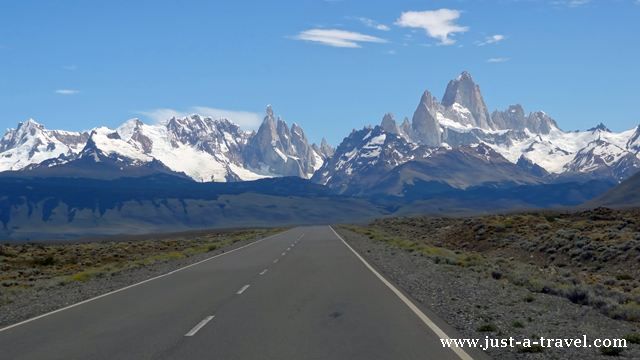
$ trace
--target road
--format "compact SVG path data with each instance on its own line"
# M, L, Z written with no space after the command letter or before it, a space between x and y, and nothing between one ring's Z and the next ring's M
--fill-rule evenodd
M386 359L471 359L466 352L442 348L437 332L444 328L435 323L397 290L378 275L328 226L296 228L161 277L0 331L0 359L248 359Z

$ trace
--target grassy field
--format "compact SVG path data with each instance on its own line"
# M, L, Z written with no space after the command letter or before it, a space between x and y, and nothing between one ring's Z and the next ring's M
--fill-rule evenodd
M123 271L149 266L155 264L189 257L229 247L236 243L265 237L283 230L279 228L266 229L219 230L211 231L197 231L169 234L132 236L103 239L85 239L81 242L50 244L45 243L17 244L0 244L0 306L8 304L23 292L37 286L64 286L71 282L85 282L93 278L114 276Z

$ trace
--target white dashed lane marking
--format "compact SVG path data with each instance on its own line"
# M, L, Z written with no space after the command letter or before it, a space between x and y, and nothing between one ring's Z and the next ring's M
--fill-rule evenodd
M190 337L193 336L210 321L215 317L213 316L208 316L200 322L192 329L187 333L185 335L186 337Z
M250 286L249 284L245 285L241 288L241 289L237 291L238 296L239 295L246 291Z

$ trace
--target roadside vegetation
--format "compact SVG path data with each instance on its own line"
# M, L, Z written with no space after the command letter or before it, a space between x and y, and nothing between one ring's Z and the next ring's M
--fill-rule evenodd
M284 229L255 229L204 231L198 231L170 234L119 237L104 239L85 240L81 242L50 244L44 243L10 244L0 244L0 306L10 304L23 293L32 289L52 286L63 287L71 283L86 282L94 278L104 278L114 276L125 271L139 269L215 251L223 251L237 243L250 241L276 233Z
M409 217L376 220L367 226L346 225L342 228L367 236L372 241L381 242L410 253L416 253L442 265L468 268L498 282L507 282L527 289L532 294L523 301L534 301L534 294L540 293L558 296L577 304L592 307L611 318L640 324L640 230L640 210L628 210L620 211L600 208L576 213L538 212L459 218Z

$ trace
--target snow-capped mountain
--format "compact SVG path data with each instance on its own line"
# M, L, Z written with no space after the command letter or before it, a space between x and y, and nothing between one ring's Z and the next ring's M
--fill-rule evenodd
M282 118L275 118L272 108L268 105L265 119L256 134L250 138L243 153L247 166L266 174L279 174L287 176L295 176L309 178L324 162L324 157L309 144L302 128L295 123L289 128Z
M17 129L9 129L0 140L0 171L13 170L19 170L33 164L37 164L43 161L63 155L71 156L80 152L84 146L89 136L87 133L62 131L58 130L48 130L42 125L31 119L24 122L19 123Z
M32 120L22 123L15 129L8 130L0 141L0 171L15 171L62 166L71 169L79 169L90 161L106 164L123 172L139 167L143 168L180 173L200 182L253 180L266 177L293 176L308 178L344 192L358 193L370 186L395 168L411 161L426 161L435 154L444 159L443 152L461 150L459 160L473 152L491 148L490 164L507 161L513 164L514 182L518 183L519 171L548 182L580 178L622 181L640 169L640 127L619 133L612 132L602 124L585 131L562 131L554 119L541 110L528 113L518 104L490 113L478 86L468 72L464 72L448 83L441 102L427 90L421 97L411 119L405 118L399 125L392 114L385 114L380 125L353 132L335 150L323 139L320 145L310 144L302 128L296 124L289 126L268 107L262 124L256 132L246 132L230 121L196 115L180 118L172 118L161 124L146 124L137 119L129 120L116 129L97 128L87 132L51 131ZM428 166L406 166L413 172ZM440 163L445 168L453 169L457 164ZM502 172L497 182L509 182ZM427 178L423 174L401 178ZM475 166L483 166L481 162L474 161Z
M333 156L325 162L312 178L313 181L332 187L340 192L357 193L372 185L383 175L394 168L410 160L427 157L434 150L428 147L410 143L403 137L397 134L387 132L383 127L377 126L372 128L368 127L351 133L337 148Z
M199 182L215 182L250 180L278 176L296 176L307 178L322 164L332 150L328 144L317 146L309 144L302 128L295 124L290 129L281 118L275 123L273 112L269 105L264 122L257 133L243 131L237 125L226 119L216 119L194 115L182 118L171 118L163 124L148 125L137 119L131 119L114 130L103 127L96 128L87 133L76 133L46 130L43 126L31 121L20 124L18 128L7 132L0 143L0 171L24 169L34 171L38 168L51 168L64 165L66 169L77 171L91 161L95 163L109 164L109 168L131 171L135 167L182 173Z
M352 132L337 149L336 154L313 176L314 180L343 191L362 187L372 183L369 179L362 184L363 172L370 178L380 178L383 174L371 175L376 171L384 173L407 162L418 160L424 161L435 154L440 154L444 151L456 151L461 148L492 149L493 161L508 161L531 176L549 181L559 181L565 178L602 178L620 181L630 176L640 168L640 127L620 133L613 133L603 125L584 131L566 132L560 129L555 120L544 112L537 111L527 114L521 105L511 105L506 110L489 113L479 87L468 72L464 72L448 84L441 103L428 91L424 92L410 122L405 118L401 126L397 124L392 114L385 114L380 126ZM458 165L442 163L441 167L452 169ZM503 175L499 180L504 181Z

